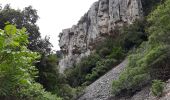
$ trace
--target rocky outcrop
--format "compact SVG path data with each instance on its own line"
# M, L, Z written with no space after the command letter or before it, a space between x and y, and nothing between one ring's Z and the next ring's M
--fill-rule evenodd
M142 11L142 7L141 0L98 0L100 1L94 3L89 10L80 20L77 25L72 26L72 28L66 29L65 29L60 33L59 38L60 36L59 45L63 54L63 59L59 62L61 72L66 68L70 67L74 64L80 61L82 57L87 56L94 50L94 46L98 41L102 40L104 36L109 35L110 35L114 36L116 33L115 28L121 26L125 24L129 24L133 23L136 19L140 18L143 16Z

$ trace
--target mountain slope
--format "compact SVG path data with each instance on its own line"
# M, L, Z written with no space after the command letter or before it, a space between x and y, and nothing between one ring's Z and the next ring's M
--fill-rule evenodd
M125 65L127 64L127 60L124 60L123 62L111 70L103 76L101 77L92 84L85 89L84 92L83 96L82 96L77 100L107 100L112 97L112 92L111 94L112 88L112 81L118 78L120 73L125 69Z
M163 92L163 96L159 98L152 95L151 91L151 87L150 85L143 87L141 91L136 92L134 95L126 97L125 96L117 97L113 97L112 92L112 81L118 79L120 73L124 71L128 62L128 60L127 59L122 62L122 63L115 67L107 73L101 77L93 83L87 87L85 89L80 96L75 100L170 100L170 80L167 81Z

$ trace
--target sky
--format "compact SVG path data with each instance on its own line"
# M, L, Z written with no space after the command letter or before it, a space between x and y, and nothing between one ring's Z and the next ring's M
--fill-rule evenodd
M62 29L69 28L73 25L75 25L82 16L88 11L90 7L96 0L0 0L0 5L1 3L4 7L5 4L10 4L12 8L19 9L17 8L22 9L30 5L35 9L36 9L38 14L40 18L37 23L38 27L39 26L41 34L42 37L49 36L50 36L50 42L54 45L53 50L59 50L58 41L59 40L58 36Z

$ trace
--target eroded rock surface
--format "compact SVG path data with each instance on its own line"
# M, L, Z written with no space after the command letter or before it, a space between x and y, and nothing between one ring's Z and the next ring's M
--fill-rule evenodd
M72 28L66 29L65 29L60 33L59 38L60 36L59 45L63 54L63 59L59 62L61 72L65 69L80 61L82 57L87 56L95 49L94 46L97 42L98 41L102 40L103 37L107 35L111 35L113 36L117 33L113 30L118 26L122 26L124 24L129 24L133 23L136 19L140 18L143 16L142 11L142 7L141 0L98 0L100 1L94 3L89 10L80 20L77 25L73 25Z

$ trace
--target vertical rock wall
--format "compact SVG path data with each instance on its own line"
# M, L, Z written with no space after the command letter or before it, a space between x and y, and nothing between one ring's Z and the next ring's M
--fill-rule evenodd
M63 54L63 59L59 62L60 67L60 71L63 72L64 70L65 69L70 67L74 64L80 61L82 57L88 56L94 49L94 45L104 37L104 36L109 35L113 35L113 37L115 33L114 30L117 26L121 26L124 24L129 24L133 23L136 19L140 18L143 16L141 0L98 0L100 1L94 3L89 10L80 20L77 25L72 26L72 28L66 29L65 29L60 33L59 38L60 36L59 45Z

